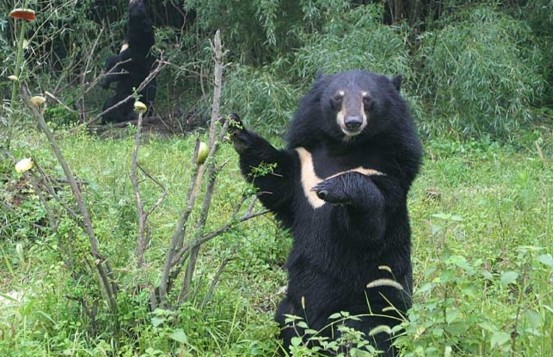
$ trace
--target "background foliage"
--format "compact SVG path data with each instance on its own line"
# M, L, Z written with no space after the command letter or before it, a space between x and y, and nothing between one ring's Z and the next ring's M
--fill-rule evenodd
M364 68L389 75L402 74L405 78L404 89L414 108L422 134L429 135L440 133L465 138L486 134L502 140L514 140L514 132L548 124L552 97L552 4L549 0L492 2L484 1L382 1L312 0L307 1L267 0L232 2L222 0L206 1L167 1L146 3L156 27L156 51L173 64L160 75L157 105L157 113L183 124L192 114L205 118L209 108L211 64L210 37L219 28L232 65L226 72L230 79L223 108L238 111L250 122L271 133L282 134L299 95L306 90L318 70L330 72L352 68ZM27 74L37 80L32 82L35 91L48 90L61 98L68 107L86 111L86 115L97 113L108 93L93 86L85 94L77 84L90 83L97 77L106 58L119 49L125 31L126 3L108 0L87 0L70 7L68 0L16 2L1 0L0 9L5 14L14 6L26 3L38 10L39 20L31 25L26 53L27 62L33 70ZM11 23L0 19L0 52L5 54L0 75L4 77L13 72L15 35ZM0 84L3 92L9 91L10 83L5 81ZM254 98L249 96L248 91L259 94Z
M99 113L107 92L95 85L106 58L120 49L126 26L126 1L104 0L0 0L0 14L7 14L12 8L27 6L37 10L38 20L27 25L21 79L33 93L50 93L44 115L82 185L102 250L114 267L114 277L124 293L117 294L117 314L109 310L100 291L86 237L63 207L75 207L62 171L28 110L10 106L12 83L5 78L15 71L18 28L7 16L0 18L0 93L3 99L0 121L0 355L120 355L271 356L279 350L272 315L287 277L283 267L291 241L270 216L261 217L235 228L201 248L193 297L176 309L150 311L148 290L157 282L171 233L179 216L192 169L189 163L197 137L205 139L205 123L211 109L213 60L211 37L220 28L227 52L221 111L240 113L247 125L278 143L301 95L308 89L317 71L331 72L359 68L404 77L403 94L410 101L426 150L426 162L409 198L413 229L415 304L403 324L405 332L396 343L406 356L539 356L552 354L552 1L366 0L145 1L156 28L156 52L170 63L159 75L156 114L165 123L175 123L179 136L144 135L139 163L169 190L167 198L151 218L152 239L143 269L136 269L133 248L136 240L137 214L129 177L133 127L107 131L79 126ZM238 172L235 152L225 143L215 159L224 164L209 215L208 229L225 222L236 199L250 192ZM38 194L36 177L15 173L13 163L30 156L51 180L58 199ZM360 336L353 334L341 344L352 355L365 355ZM160 194L159 186L147 179L142 184L145 203L152 204ZM315 355L309 346L297 345L297 356ZM53 231L45 201L61 224Z

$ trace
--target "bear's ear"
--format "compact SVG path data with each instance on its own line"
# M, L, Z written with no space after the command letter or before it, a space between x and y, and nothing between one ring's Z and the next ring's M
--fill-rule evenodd
M317 82L323 79L325 76L324 72L320 69L319 68L316 72L315 81Z
M397 90L398 91L400 92L401 88L402 80L402 76L400 75L394 76L391 80L392 83Z

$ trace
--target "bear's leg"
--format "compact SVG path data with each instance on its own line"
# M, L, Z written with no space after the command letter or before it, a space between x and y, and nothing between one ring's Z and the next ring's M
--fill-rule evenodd
M286 315L296 315L294 306L286 296L281 302L278 307L277 311L275 315L275 321L279 324L280 328L280 336L279 336L283 343L283 349L288 353L283 353L283 355L288 355L289 347L291 343L291 339L297 335L297 333L291 325L285 323Z
M102 120L103 123L114 122L122 122L136 119L135 118L135 114L133 108L133 104L134 102L132 98L128 100L123 103L119 104L121 101L128 97L128 93L127 95L122 87L122 83L118 83L118 85L116 88L116 93L112 97L108 98L104 104L103 108L103 112L104 111L110 108L113 108L103 115ZM113 106L118 105L115 107Z

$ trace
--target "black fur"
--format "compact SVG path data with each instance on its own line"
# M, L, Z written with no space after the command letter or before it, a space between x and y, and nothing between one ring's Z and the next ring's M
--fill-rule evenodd
M107 89L112 83L116 83L115 92L113 96L107 99L103 107L103 111L118 103L133 93L134 89L138 87L149 74L155 60L150 51L154 43L154 33L151 21L147 16L143 0L132 0L129 2L128 27L125 39L126 48L118 54L107 59L105 66L106 75L100 85ZM136 115L133 109L134 99L132 98L121 105L107 112L103 117L103 122L121 122L135 119ZM156 93L156 82L154 78L139 94L143 102L151 109Z
M263 138L239 125L232 130L232 139L240 156L241 172L259 189L261 202L292 232L294 240L287 264L289 279L287 295L278 308L276 319L282 327L281 336L287 349L296 332L285 324L285 313L305 317L311 329L322 330L329 322L328 317L335 312L348 311L351 315L374 313L386 317L364 317L359 321L350 321L350 325L366 333L378 325L397 326L399 316L395 311L382 309L392 305L402 313L411 307L412 281L410 227L406 201L409 188L418 172L422 155L422 148L406 103L399 94L401 77L390 78L365 71L352 71L320 76L302 99L287 134L288 148L283 150L276 149ZM369 93L363 107L368 124L361 133L345 140L345 135L338 126L335 93L342 90L345 94L344 100L363 100L356 93ZM312 188L326 203L317 209L310 205L302 188L298 147L303 147L312 154L315 172L319 178L327 178ZM374 336L376 346L390 356L394 355L389 335L381 333ZM252 176L251 169L262 163L277 164L273 174L257 177ZM402 285L402 290L387 286L367 288L367 284L378 279L393 279ZM359 167L377 170L385 175L368 175L357 172L349 172L329 177ZM337 333L328 329L323 334Z

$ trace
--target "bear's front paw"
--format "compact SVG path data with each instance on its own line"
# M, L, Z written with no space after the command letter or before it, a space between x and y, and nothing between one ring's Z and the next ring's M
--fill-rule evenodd
M348 196L345 192L343 183L340 177L334 177L322 181L311 189L314 191L320 199L333 204L347 204L351 201Z
M232 142L235 149L238 153L242 153L250 146L252 141L250 133L246 130L238 115L234 113L230 113L228 117L229 124L227 131L228 132L230 141Z

